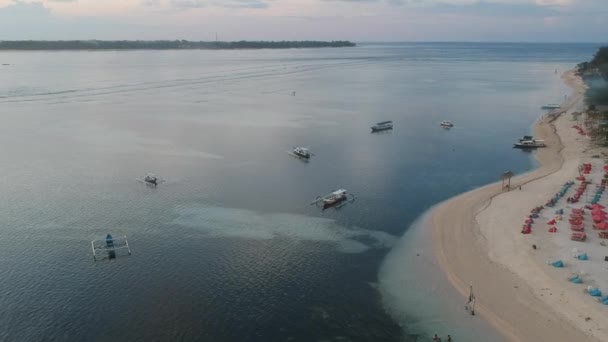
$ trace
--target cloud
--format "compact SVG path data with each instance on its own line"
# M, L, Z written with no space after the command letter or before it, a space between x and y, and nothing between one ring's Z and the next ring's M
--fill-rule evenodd
M13 0L11 5L0 7L0 40L55 40L78 39L103 39L108 36L119 37L124 37L124 32L140 29L137 25L126 23L111 17L62 17L53 15L53 11L42 2L28 2L20 0Z
M433 11L447 13L483 16L497 16L520 17L528 17L533 16L542 17L559 15L559 10L550 5L541 5L537 4L532 1L483 0L470 3L463 3L459 1L454 1L450 3L439 4L433 7Z
M174 8L183 9L205 8L210 7L218 7L238 9L243 8L260 9L269 7L269 0L169 0L169 6ZM162 2L159 0L144 0L144 5L149 6L161 6Z
M145 6L151 7L154 6L159 6L161 5L161 1L159 0L145 0L141 3Z
M170 4L174 7L177 8L183 9L190 8L202 8L207 6L206 2L202 0L171 0Z
M17 23L21 20L33 17L46 17L50 14L50 10L43 5L42 2L27 2L18 0L14 0L12 4L5 7L0 8L0 23L13 22Z
M228 1L214 2L213 5L217 6L229 8L265 8L269 7L268 1L258 0L230 0Z

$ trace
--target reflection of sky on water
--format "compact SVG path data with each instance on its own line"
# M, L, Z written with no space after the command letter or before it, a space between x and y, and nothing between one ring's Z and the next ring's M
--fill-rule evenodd
M252 335L264 340L329 340L340 335L355 340L400 340L401 330L385 311L375 287L380 264L392 244L427 207L457 193L494 180L508 168L517 173L529 169L531 156L511 148L512 141L528 132L541 104L559 101L559 80L553 73L554 68L566 69L593 52L594 46L556 46L550 49L498 49L467 45L396 45L333 50L235 51L10 52L2 55L11 66L3 70L0 97L3 123L0 127L0 153L3 157L2 196L0 200L0 259L8 271L0 281L0 302L10 315L1 339L41 340L69 336L111 339L104 327L111 325L131 339L153 340L163 335L171 339L243 340ZM109 233L128 236L134 256L108 264L92 264L89 241ZM323 211L309 202L337 188L346 188L358 198L342 208ZM306 164L285 153L294 146L308 146L316 155ZM150 188L134 180L151 171L168 180L157 188ZM389 134L369 134L371 124L392 119L396 128ZM440 129L439 121L449 119L457 125L451 130ZM107 307L108 293L116 300L116 306ZM397 317L406 332L411 322Z

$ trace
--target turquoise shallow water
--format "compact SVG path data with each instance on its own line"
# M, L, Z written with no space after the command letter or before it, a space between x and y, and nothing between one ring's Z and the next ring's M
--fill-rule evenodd
M352 49L229 51L2 52L0 74L0 152L3 157L0 205L0 292L0 337L5 340L277 340L367 340L372 341L421 340L438 328L459 334L470 327L453 315L450 289L440 275L432 276L432 260L421 262L414 258L402 268L385 258L392 247L407 254L413 241L427 241L411 224L430 206L459 193L495 180L504 171L524 172L533 166L533 156L511 149L511 141L528 132L541 104L559 102L566 91L554 70L563 71L590 57L597 46L581 44L364 44ZM109 233L128 236L134 256L94 263L88 243ZM386 273L409 272L403 292L437 290L420 296L421 302L391 301L382 297ZM341 186L356 194L358 200L338 210L322 211L307 204L314 198ZM298 145L309 146L317 155L307 164L290 157L285 151ZM168 180L155 190L134 181L150 170ZM381 120L394 120L396 129L386 134L369 134L369 125ZM457 125L447 132L437 125L446 118ZM485 326L471 323L478 334L492 334ZM428 289L415 279L429 279Z

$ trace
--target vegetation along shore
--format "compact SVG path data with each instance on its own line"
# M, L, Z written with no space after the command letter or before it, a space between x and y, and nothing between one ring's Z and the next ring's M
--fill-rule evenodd
M176 40L156 40L152 41L136 40L107 41L101 40L67 40L57 41L35 40L17 40L13 41L0 41L0 50L183 50L204 49L208 50L221 49L280 49L303 48L326 48L353 47L357 45L349 41L231 41L198 41Z

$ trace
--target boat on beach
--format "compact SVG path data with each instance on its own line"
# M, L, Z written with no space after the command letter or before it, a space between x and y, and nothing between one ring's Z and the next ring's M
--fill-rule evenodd
M371 127L372 133L374 132L378 132L387 130L391 130L393 129L393 125L392 121L382 121L384 122L379 122L373 126Z
M324 196L319 196L309 204L314 205L322 206L323 210L331 207L338 208L346 204L354 201L356 197L352 194L350 194L344 189L340 189L332 192Z
M450 128L454 127L454 125L451 121L447 120L445 120L441 122L440 125L441 126L445 128Z

